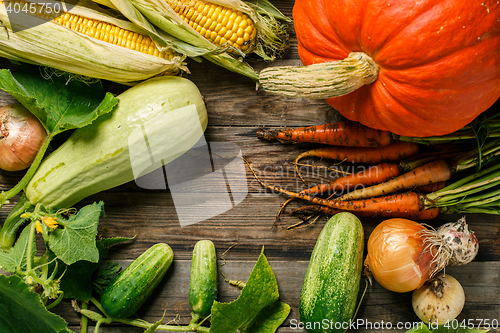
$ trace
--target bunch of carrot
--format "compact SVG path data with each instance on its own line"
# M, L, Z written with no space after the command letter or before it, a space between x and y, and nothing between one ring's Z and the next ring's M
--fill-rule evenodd
M478 120L454 133L444 136L423 138L398 136L388 132L374 130L357 123L346 121L323 125L272 131L260 129L256 133L258 138L283 142L297 142L317 143L323 146L300 153L294 163L297 167L301 159L313 157L369 165L362 171L337 178L330 182L310 187L300 192L292 192L278 187L265 184L253 173L262 185L277 192L315 204L297 208L291 212L319 212L334 214L340 211L349 211L361 216L402 217L421 220L434 218L441 213L453 213L476 212L500 214L500 206L497 202L500 197L500 166L483 168L500 153L500 122L491 117ZM447 150L428 149L446 144ZM464 176L462 170L470 170Z

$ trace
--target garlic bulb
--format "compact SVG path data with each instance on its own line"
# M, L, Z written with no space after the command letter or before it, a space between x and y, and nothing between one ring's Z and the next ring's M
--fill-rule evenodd
M448 266L455 266L467 264L475 258L479 249L479 243L474 232L469 230L465 217L461 217L457 222L448 223L443 225L436 230L434 229L430 230L426 229L421 231L422 236L426 236L425 245L425 252L433 252L434 258L433 262L436 267L430 276L431 278L437 273Z
M12 104L0 108L0 169L8 171L17 171L25 169L29 167L35 158L46 137L46 132L44 128L37 118L32 114L21 104Z
M440 274L428 281L421 287L413 292L412 299L412 305L415 312L420 319L426 323L442 325L454 319L459 315L463 308L465 303L465 293L460 283L454 278L448 274L441 274Z
M442 239L447 246L450 252L450 259L447 266L457 266L466 264L470 262L476 257L479 248L477 239L474 233L469 230L465 217L463 217L456 222L448 223L440 227L437 231L437 235L442 238Z

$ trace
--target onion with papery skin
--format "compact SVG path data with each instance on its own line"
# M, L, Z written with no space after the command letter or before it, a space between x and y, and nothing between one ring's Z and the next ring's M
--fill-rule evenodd
M463 309L465 302L465 293L460 283L454 278L448 274L439 274L427 282L421 287L413 292L412 297L412 307L419 318L426 323L441 325L448 323L457 317Z
M473 260L478 250L478 242L474 233L469 231L464 219L444 225L437 230L431 230L416 222L407 219L393 218L384 221L377 226L370 235L367 245L367 256L365 260L366 273L374 277L376 281L386 289L397 292L409 292L422 286L425 282L451 263L455 265L465 264Z
M17 171L25 169L29 167L35 158L46 137L46 131L38 119L21 104L16 103L0 108L0 169L8 171Z
M425 237L419 233L426 229L423 225L406 219L398 218L394 218L382 222L374 229L369 238L367 245L368 254L365 260L365 265L378 283L382 285L386 289L397 292L405 292L417 289L424 284L430 276L434 268L432 263L434 258L432 253L425 251Z

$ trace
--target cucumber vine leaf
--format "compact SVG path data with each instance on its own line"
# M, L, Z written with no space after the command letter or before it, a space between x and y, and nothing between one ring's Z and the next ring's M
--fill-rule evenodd
M24 270L26 269L26 265L28 258L32 258L35 254L36 247L34 246L31 247L31 254L28 253L28 244L30 241L35 245L35 240L29 238L30 229L25 227L15 244L11 252L4 252L0 251L0 267L8 272L16 272L17 269Z
M0 332L5 333L46 333L69 332L66 321L60 317L48 311L42 303L38 294L29 290L29 287L19 277L14 275L10 276L0 275Z
M211 322L210 333L234 333L238 331L244 333L273 333L282 324L289 314L290 310L290 306L279 301L279 295L277 282L271 267L262 251L257 262L254 267L245 286L242 290L241 294L235 301L228 303L215 302L211 311Z
M0 70L0 89L12 95L42 122L48 133L52 136L67 130L83 127L89 124L101 115L112 111L119 101L111 94L105 92L100 81L90 82L84 82L76 78L71 78L66 74L58 75L43 67L23 64L18 71L12 72L6 69Z
M82 207L76 215L72 215L68 220L58 222L64 228L58 228L51 232L48 238L50 250L61 260L66 264L70 265L80 260L84 260L96 263L99 261L99 253L96 244L97 229L99 218L104 213L103 202L100 202Z

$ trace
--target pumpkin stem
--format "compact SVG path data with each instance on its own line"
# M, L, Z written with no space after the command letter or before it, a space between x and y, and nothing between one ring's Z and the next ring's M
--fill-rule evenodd
M269 67L262 70L259 75L259 81L262 86L267 92L288 97L299 98L324 99L334 97L342 96L352 92L364 85L374 82L378 77L379 67L371 57L362 52L351 52L346 59L332 62L319 63L307 66L299 66Z

